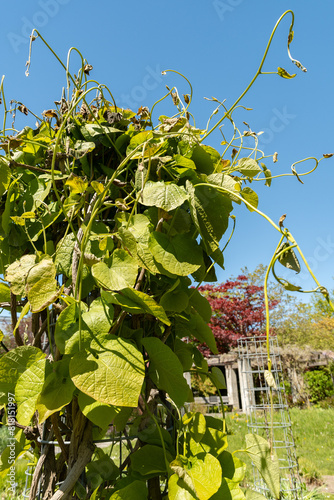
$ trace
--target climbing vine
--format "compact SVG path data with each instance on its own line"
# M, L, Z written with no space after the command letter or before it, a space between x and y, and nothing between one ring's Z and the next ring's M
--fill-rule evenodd
M277 262L298 271L296 249L305 260L291 233L258 210L258 196L248 184L261 180L269 187L274 177L264 161L271 159L258 149L258 135L250 129L242 134L233 120L233 112L244 95L259 77L275 31L286 14L292 16L288 39L288 54L294 64L304 72L302 64L291 57L290 47L293 37L293 14L290 10L282 15L273 31L258 70L246 90L229 109L215 97L216 107L205 130L197 129L191 112L192 88L182 97L174 86L150 109L142 106L139 110L119 109L109 89L90 78L92 67L76 49L71 49L65 66L37 30L33 30L27 71L29 75L32 47L38 38L47 45L66 71L66 90L54 108L35 116L39 126L18 131L7 126L7 118L15 112L32 113L21 103L13 101L8 108L2 78L1 93L4 114L0 162L0 271L3 277L0 287L0 306L10 311L16 346L0 358L1 404L8 407L15 400L15 458L32 448L36 460L29 498L34 499L39 488L43 498L59 499L75 493L79 498L146 499L175 499L261 498L260 494L239 488L245 473L245 464L229 448L225 421L186 410L193 396L183 374L189 371L206 374L218 389L226 386L222 374L214 368L210 373L205 359L189 338L205 344L214 353L218 351L209 324L212 308L198 289L203 282L216 281L215 266L224 267L224 250L233 234L236 219L232 212L235 204L242 204L267 220L279 234L280 241L268 270ZM247 434L245 449L238 452L250 454L275 498L279 498L280 487L278 461L269 444L261 436ZM203 142L228 119L235 130L221 153ZM113 446L123 450L118 464L93 443L103 438L109 427ZM170 99L176 113L153 120L161 100ZM79 53L82 64L76 76L68 71L72 51ZM31 341L20 329L21 320L31 316ZM9 472L8 448L1 454L1 475ZM254 138L254 148L244 147L245 136ZM273 72L283 78L293 78L283 68ZM211 126L215 114L223 108L223 117ZM291 174L299 179L308 173L298 173L294 163ZM277 277L278 281L291 290L295 286ZM326 290L317 283L317 290L327 296ZM269 359L267 382L271 384ZM314 158L314 170L321 160Z

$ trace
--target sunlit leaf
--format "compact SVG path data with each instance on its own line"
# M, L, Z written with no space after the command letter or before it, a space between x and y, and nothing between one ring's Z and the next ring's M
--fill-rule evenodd
M30 269L26 281L26 289L32 312L38 312L44 309L58 298L62 289L58 289L58 285L55 278L56 274L56 268L51 258L46 257Z
M244 175L248 177L253 177L260 173L262 171L258 164L254 159L250 158L240 158L237 165L237 170Z
M129 287L133 287L135 284L138 272L138 266L132 257L124 250L120 249L116 249L112 255L112 259L110 267L105 262L100 262L92 266L92 272L93 276L99 285L108 290L120 290Z
M119 406L137 407L138 399L143 383L145 371L144 363L142 355L134 345L130 342L121 338L113 337L106 341L103 346L99 351L90 352L85 350L81 350L74 355L70 362L70 375L74 383L81 391L94 399L103 403Z
M81 392L80 391L78 398L79 407L84 415L91 421L100 428L105 429L113 420L117 413L115 407L111 405L105 404L95 400L89 396Z
M169 184L162 181L156 182L148 181L143 189L142 196L139 200L141 203L147 206L155 206L165 210L170 211L182 205L187 199L188 195L184 187L171 183Z
M279 464L277 456L271 451L269 443L262 437L256 434L248 434L245 436L246 440L246 451L250 456L252 461L276 499L280 498L280 485Z
M81 194L85 192L88 186L88 181L85 180L80 177L73 174L71 174L71 176L66 180L65 185L69 186L72 195L77 194Z
M4 354L0 359L0 376L1 382L0 403L7 403L8 395L10 393L14 394L16 384L20 376L26 369L37 361L45 358L45 354L38 348L31 346L20 346Z
M5 273L5 280L11 284L11 291L16 295L23 295L25 291L25 283L27 275L31 268L35 265L36 261L36 255L30 255L28 254L23 256L8 267Z
M25 369L18 379L15 390L16 401L18 406L17 417L17 421L22 425L28 426L35 412L37 400L43 387L45 376L46 359L39 359Z
M246 206L250 212L254 211L252 207L257 208L258 204L258 196L251 188L247 187L245 187L240 193L242 196L251 206L250 206L247 204Z
M132 314L139 314L146 313L154 316L167 325L170 325L170 321L167 316L163 308L155 302L155 300L150 296L140 291L129 288L125 288L119 293L104 292L103 297L111 303L120 305L124 310Z
M202 251L199 245L191 237L184 234L180 234L173 237L169 237L163 233L155 231L151 234L149 242L149 248L155 260L165 269L170 273L182 276L186 276L197 270L202 265Z

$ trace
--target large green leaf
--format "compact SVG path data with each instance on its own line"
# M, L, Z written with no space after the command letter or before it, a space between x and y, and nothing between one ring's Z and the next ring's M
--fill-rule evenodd
M124 288L121 293L111 292L103 292L102 296L105 297L106 301L119 305L126 311L132 314L141 314L146 313L154 316L167 325L170 325L170 321L167 316L163 308L155 302L153 298L143 292L129 288Z
M99 285L108 290L120 290L129 287L133 287L135 284L138 272L138 266L132 257L123 249L116 249L113 253L110 267L102 261L92 266L92 272L93 276Z
M21 374L31 365L37 361L44 358L45 354L38 348L30 346L20 346L3 355L0 359L0 378L1 382L0 403L1 404L7 403L8 394L14 394L16 384Z
M200 500L208 500L218 489L221 483L222 477L222 471L218 460L210 454L206 454L203 460L199 459L199 458L192 463L192 468L188 472L193 481L197 495Z
M184 480L175 473L171 475L168 481L168 500L198 500L198 498L194 491L191 490Z
M224 477L223 476L221 485L217 493L212 496L210 500L222 500L220 499L229 500L245 500L245 496L238 483L230 480Z
M240 483L244 479L246 471L246 464L240 460L240 459L233 455L229 452L225 450L218 458L222 468L223 476L227 479L236 483Z
M166 311L170 311L181 312L187 308L189 300L187 294L184 290L178 289L166 292L161 298L160 300L160 304Z
M223 188L224 188L230 192L234 193L240 197L240 184L231 176L227 174L219 173L215 173L208 176L207 179L210 184L214 184ZM225 194L233 201L239 204L241 203L240 199L236 196L230 193Z
M226 433L218 429L214 429L208 426L203 437L202 437L200 441L196 440L193 436L189 436L189 449L193 455L201 455L203 452L208 453L218 458L220 454L222 454L227 447L228 446Z
M183 341L177 338L176 338L174 342L174 353L176 354L180 361L182 365L183 369L183 371L188 371L192 368L193 362L192 352L193 346L191 346Z
M120 237L124 245L129 244L127 248L131 254L134 250L137 254L136 256L139 265L154 274L159 273L159 269L156 264L149 247L149 238L152 231L153 227L149 219L143 214L137 214L132 217L127 228L127 220L124 227L122 227L123 231L120 231ZM128 232L134 238L136 245L134 245L134 241L126 236Z
M131 456L131 468L135 471L139 473L143 476L163 474L167 473L164 452L163 448L151 444L147 444L135 452ZM166 451L166 456L168 464L171 460L172 462L172 457L168 451Z
M156 182L148 181L145 185L143 190L142 197L139 201L144 205L149 206L155 206L159 208L163 209L168 212L182 205L188 198L188 194L183 186L179 186L173 183L168 184L162 181Z
M20 376L17 382L15 390L16 401L18 406L17 417L17 421L22 425L28 426L35 412L37 399L43 387L45 377L46 359L40 359L35 362L26 368L24 372Z
M102 137L107 136L114 133L120 133L121 131L113 127L93 123L95 124L86 124L81 127L80 130L85 139L90 142L90 141L95 142L96 139L100 140ZM111 143L107 143L107 145L111 145Z
M50 191L52 183L51 180L47 182L43 179L36 177L31 177L28 184L27 189L24 195L24 203L23 207L25 212L34 211L43 203L45 199L48 195Z
M7 269L5 273L5 280L11 284L11 291L16 295L24 295L25 291L25 283L27 275L31 268L35 265L36 261L36 255L27 254L23 256L18 260L12 263Z
M204 415L199 412L189 412L182 416L182 421L184 425L186 425L190 435L196 442L200 442L206 432L206 421Z
M232 210L232 203L229 197L219 192L213 187L203 185L193 186L188 180L186 185L189 195L189 201L191 214L194 224L201 235L208 255L210 255L219 248L219 243L228 226L229 218L229 214Z
M11 172L9 167L6 161L0 156L0 198L8 188L10 184L11 176Z
M180 276L186 276L194 272L200 267L203 262L202 251L196 241L186 234L180 234L171 238L163 233L155 231L151 234L149 242L149 247L155 260L165 269L170 273Z
M78 327L77 323L79 316L79 308L78 303L74 302L62 311L57 319L55 329L55 341L57 346L62 355L65 351L65 344L68 339L77 331ZM81 312L83 313L89 309L85 303L81 302Z
M215 386L216 387L219 389L226 389L226 383L225 378L223 373L218 367L214 366L213 365L211 372L211 380Z
M88 484L91 485L93 481L95 487L97 475L99 476L105 481L114 481L118 478L119 474L119 469L109 455L108 452L106 453L100 448L96 448L94 455L94 460L87 464L87 470L86 475ZM82 497L86 498L86 491L84 496Z
M301 269L300 266L298 259L293 249L294 248L289 248L290 246L291 245L287 242L283 242L277 251L277 253L281 252L282 250L287 249L281 255L278 259L281 264L289 269L296 271L296 273L299 273Z
M190 389L183 375L183 368L178 358L169 347L156 337L146 337L142 342L149 356L150 360L149 375L157 386L157 387L166 391L177 406L181 407L186 401L192 400L192 397Z
M206 344L214 354L218 354L215 338L209 326L205 322L202 317L197 313L193 313L195 314L191 314L189 318L182 316L177 317L176 324L176 331L177 335L181 338L188 336L196 338L201 342Z
M138 133L132 136L129 144L127 148L126 153L128 155L132 153L132 158L148 158L162 153L165 149L167 145L167 141L162 138L153 138L153 134L152 131L146 130ZM136 148L138 150L134 153L133 153Z
M9 286L4 283L0 282L0 302L10 302L11 295Z
M100 402L95 400L89 396L81 392L80 392L78 397L78 401L80 409L85 416L96 425L105 430L117 414L116 407L106 404Z
M178 477L186 483L186 488L181 488L186 490L187 493L196 493L195 499L202 500L208 500L216 493L220 486L222 481L222 470L219 461L214 457L208 453L200 457L192 457L188 460L184 457L178 456L170 465L172 469ZM190 496L181 496L181 492L177 492L177 487L181 487L179 481L175 482L175 477L171 484L172 488L172 495L170 498L176 499L189 498L193 498Z
M102 298L100 296L91 303L89 311L85 303L81 303L81 323L79 326L79 309L78 304L72 304L65 309L60 315L57 321L55 333L55 341L61 353L72 354L79 350L80 338L81 342L81 347L89 346L94 339L99 342L103 343L112 325L113 319L113 307Z
M248 177L253 177L258 174L262 172L262 170L255 160L251 158L240 158L238 162L237 169L239 172Z
M186 170L190 169L195 170L196 168L194 161L179 154L175 154L174 156L173 154L173 159L175 162L175 166L179 166L183 168L182 169L178 169L179 173L183 171L182 170Z
M256 434L248 434L245 436L246 442L246 451L250 456L253 463L256 467L264 480L276 499L280 499L280 481L279 464L278 459L274 452L271 451L268 441Z
M210 154L214 148L207 150L205 146L196 145L193 150L191 159L192 159L196 166L196 169L201 173L207 174L207 175L211 174L214 170L214 164L212 155ZM220 158L219 153L217 153L219 158Z
M189 302L190 304L199 315L203 318L204 322L208 323L210 320L212 315L212 311L211 306L208 300L196 289L190 289L188 293L189 293Z
M148 496L148 491L145 482L140 481L136 480L128 485L112 494L109 500L147 500Z
M76 240L76 239L73 233L67 235L58 243L57 248L55 260L55 264L57 268L57 272L61 274L65 274L65 276L71 276L72 255Z
M246 205L246 206L250 212L254 211L255 210L251 207L257 208L258 206L258 201L259 201L257 193L252 190L251 188L247 187L245 187L241 192L242 197L252 206Z
M102 349L93 353L84 350L80 351L74 355L70 362L70 375L74 383L82 392L103 403L121 406L136 407L138 403L138 399L143 383L145 371L144 363L142 355L134 345L130 342L121 338L117 338L113 336L110 340L106 341Z
M39 423L43 422L50 416L71 402L73 393L75 389L75 387L69 375L69 363L70 361L68 357L64 357L61 361L55 362L51 365L53 370L46 378L41 393L38 398L36 408L39 414Z
M55 280L56 272L56 268L50 256L43 259L29 270L26 280L26 289L32 313L39 312L54 302L59 296L61 292L58 288L56 278Z

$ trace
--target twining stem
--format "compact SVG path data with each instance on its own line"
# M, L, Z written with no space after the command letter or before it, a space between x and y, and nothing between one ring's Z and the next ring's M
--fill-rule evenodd
M260 64L254 76L249 84L244 91L229 109L228 109L220 120L200 139L200 142L204 141L223 121L234 109L240 101L248 92L260 74L266 58L274 36L277 29L279 25L285 16L290 13L292 17L292 20L290 28L290 33L294 24L294 14L292 10L288 10L283 13L276 23L274 28L271 34L268 42L263 56Z

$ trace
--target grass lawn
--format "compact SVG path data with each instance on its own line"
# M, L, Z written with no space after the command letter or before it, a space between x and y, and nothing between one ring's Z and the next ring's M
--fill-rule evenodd
M312 408L303 410L296 408L291 408L290 413L294 437L296 445L296 453L300 464L300 468L304 475L314 476L329 475L334 475L334 408L330 409ZM232 413L227 413L227 424L229 433L228 440L230 451L243 449L245 445L243 437L247 431L247 418L244 414ZM247 480L252 481L252 472L249 457L244 453L237 454L247 465ZM327 495L325 498L334 500L334 496Z

